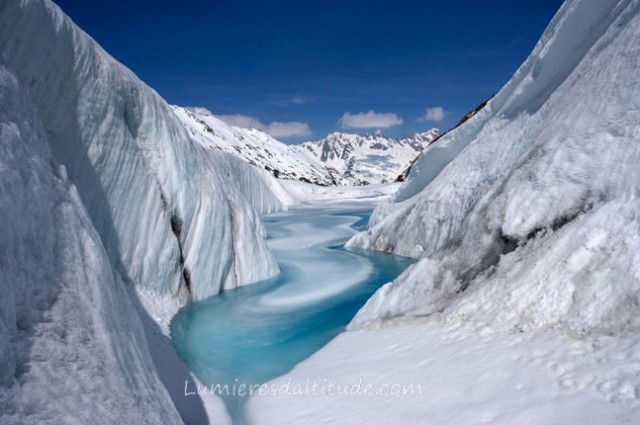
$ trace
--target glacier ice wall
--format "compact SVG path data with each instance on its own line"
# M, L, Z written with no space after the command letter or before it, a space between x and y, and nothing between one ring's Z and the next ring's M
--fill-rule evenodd
M182 423L154 368L148 353L141 324L124 284L114 271L97 233L64 167L55 162L46 142L47 136L27 93L20 87L16 76L0 63L0 209L3 226L0 236L0 380L0 422L4 424L40 423L44 424L93 423L99 418L108 423Z
M434 147L422 154L393 204L384 204L374 215L375 226L350 240L351 245L421 258L395 281L380 289L355 318L352 327L371 325L396 316L437 314L442 320L510 330L528 330L559 327L571 333L610 332L640 328L640 218L640 78L640 2L636 0L569 0L563 5L524 64L488 106L467 123L439 140Z
M216 156L192 141L168 105L132 73L113 59L48 0L0 0L0 57L14 71L34 102L55 159L66 167L114 265L125 279L182 298L202 299L223 289L273 276L278 272L277 263L266 247L257 213L282 209L282 202L272 193L264 176L224 154ZM234 169L234 173L218 172L223 167Z

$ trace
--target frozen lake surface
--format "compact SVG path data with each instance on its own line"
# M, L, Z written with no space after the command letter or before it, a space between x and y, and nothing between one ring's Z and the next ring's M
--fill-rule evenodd
M180 310L171 323L171 335L179 354L202 383L207 386L228 385L230 396L222 396L235 423L242 423L245 398L232 395L240 386L261 384L286 373L321 348L343 330L358 310L381 285L392 280L413 262L408 258L361 250L345 250L342 245L366 223L371 210L361 204L341 204L337 206L309 206L287 212L266 216L263 221L268 232L268 244L278 260L283 273L275 278L227 292L187 306Z

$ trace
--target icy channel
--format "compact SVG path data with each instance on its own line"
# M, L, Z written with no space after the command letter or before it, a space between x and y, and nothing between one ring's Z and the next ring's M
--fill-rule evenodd
M342 331L358 310L381 285L392 280L412 263L412 259L362 250L345 250L342 245L366 223L371 210L357 204L325 207L309 206L291 211L267 216L263 220L268 233L268 243L279 262L282 273L275 278L256 284L229 291L189 305L180 310L171 322L171 334L178 353L202 383L210 388L225 389L216 385L228 385L230 396L222 395L234 423L243 423L243 405L246 398L232 395L242 385L255 385L264 383L288 372L297 364L310 356Z

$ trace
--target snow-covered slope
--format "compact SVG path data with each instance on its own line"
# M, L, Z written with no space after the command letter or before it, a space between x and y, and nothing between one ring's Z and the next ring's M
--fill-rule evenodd
M365 136L355 134L333 133L319 142L306 142L300 145L287 145L276 140L264 132L256 129L247 129L231 126L213 116L199 113L182 107L173 106L174 111L188 131L191 137L205 148L232 154L280 179L291 180L298 180L322 186L347 185L361 185L393 182L417 156L421 151L441 134L436 128L426 132L411 134L397 140L389 138L380 132Z
M300 151L313 156L336 172L338 182L344 185L360 185L393 182L410 164L423 149L439 136L440 132L436 128L426 132L412 134L399 139L388 138L380 131L365 136L336 132L317 142L306 142L296 146Z
M373 216L374 227L350 240L351 245L422 258L395 281L381 288L354 319L353 327L402 315L430 315L438 313L442 320L508 330L529 330L557 327L574 334L640 330L640 276L640 102L640 2L636 0L569 0L564 4L525 63L494 99L467 123L448 134L423 153L393 203L381 205Z
M278 266L266 247L261 224L255 211L268 212L282 208L283 202L271 191L277 184L270 176L229 155L214 152L193 141L169 105L128 70L113 59L48 0L0 0L0 58L16 73L27 89L47 134L53 156L66 167L116 269L127 280L147 286L158 292L200 299L226 288L267 278L278 272Z
M192 138L206 148L229 153L237 156L251 164L270 173L277 178L289 180L298 180L323 186L328 186L336 184L331 174L324 165L314 158L301 152L297 149L276 140L266 133L256 129L247 129L231 126L213 116L200 114L182 107L173 106L174 111L188 130Z
M274 391L267 397L252 397L248 403L251 418L261 425L295 424L300 425L334 424L341 425L418 424L455 425L556 425L568 422L583 425L640 424L640 401L634 397L640 380L637 375L637 361L640 357L640 342L621 337L601 336L573 339L555 332L529 334L476 332L468 329L453 329L423 320L379 329L342 333L321 350L287 374L267 383Z
M27 92L21 88L15 75L0 63L0 214L3 226L0 236L0 403L0 424L166 423L182 423L151 362L140 321L122 281L114 270L73 183L69 181L65 168L53 159L47 143L47 135Z

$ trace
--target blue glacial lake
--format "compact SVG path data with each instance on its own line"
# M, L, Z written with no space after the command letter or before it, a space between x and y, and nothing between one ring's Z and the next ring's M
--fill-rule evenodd
M321 348L342 331L367 300L380 286L396 278L414 260L387 254L361 250L345 249L343 245L353 235L365 227L371 210L355 205L343 207L307 207L264 217L263 221L268 233L268 244L278 260L282 273L276 277L259 283L228 291L182 308L172 320L171 331L173 342L180 356L203 384L209 386L220 384L232 386L261 384L286 373ZM222 397L235 424L244 423L242 410L245 398L232 395Z

